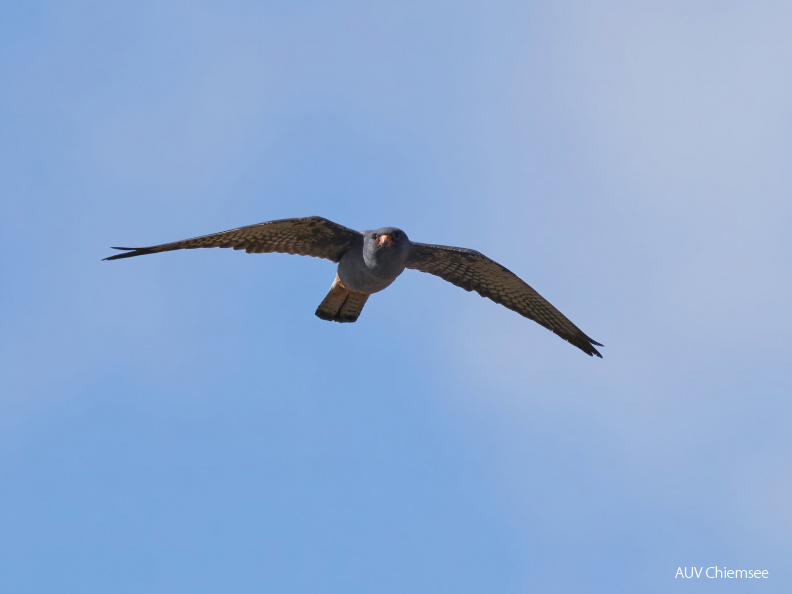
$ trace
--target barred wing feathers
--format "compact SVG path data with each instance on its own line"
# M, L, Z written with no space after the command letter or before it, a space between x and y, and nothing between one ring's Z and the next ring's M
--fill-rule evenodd
M359 232L340 225L321 217L305 217L270 221L179 241L149 247L135 248L112 248L127 251L104 259L111 260L182 249L210 248L214 247L244 250L248 253L265 253L276 252L316 257L338 262L343 254L362 238Z
M603 346L584 333L560 312L526 283L506 268L475 250L455 247L423 244L413 242L406 267L438 276L451 283L468 291L475 291L481 295L514 311L527 318L535 321L588 354L602 357L594 345Z

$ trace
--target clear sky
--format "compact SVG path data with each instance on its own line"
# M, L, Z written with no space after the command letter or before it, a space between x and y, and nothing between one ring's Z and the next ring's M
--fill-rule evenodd
M0 20L0 591L12 593L332 592L792 592L792 371L792 109L792 6L789 2L339 1L32 1L3 3ZM586 355L527 319L429 275L407 270L390 289L370 299L357 324L332 324L313 316L334 278L334 264L310 258L200 249L104 263L112 245L151 245L273 219L317 214L355 229L401 226L413 240L476 248L516 272L604 347L602 361ZM678 566L769 570L764 584L700 578L694 586L674 578Z

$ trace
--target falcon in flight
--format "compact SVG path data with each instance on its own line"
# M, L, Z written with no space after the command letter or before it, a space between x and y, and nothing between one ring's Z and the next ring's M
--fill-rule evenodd
M244 250L248 253L265 253L276 252L324 258L338 263L337 273L329 292L314 313L323 320L342 322L356 322L369 296L386 288L407 268L436 275L463 289L476 292L540 324L589 355L601 357L594 345L603 346L590 338L533 289L509 270L475 250L446 246L424 244L410 241L404 231L393 227L361 232L350 229L320 217L307 217L270 221L189 239L143 248L112 248L126 251L104 259L112 260L174 250L217 247Z

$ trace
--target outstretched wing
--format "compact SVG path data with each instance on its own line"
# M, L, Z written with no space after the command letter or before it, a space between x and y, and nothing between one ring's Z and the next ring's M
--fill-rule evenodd
M104 259L111 260L174 250L217 247L244 250L248 253L263 253L276 252L318 257L338 262L343 254L362 238L360 233L320 217L305 217L270 221L179 241L149 247L137 248L115 247L111 249L126 250L126 253L118 254Z
M435 275L468 291L476 291L482 296L502 305L540 324L590 355L602 356L593 345L603 346L590 338L526 283L506 268L476 251L457 247L421 244L413 241L406 267Z

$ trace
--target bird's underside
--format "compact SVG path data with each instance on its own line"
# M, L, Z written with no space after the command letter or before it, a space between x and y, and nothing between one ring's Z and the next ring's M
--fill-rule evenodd
M369 296L368 294L351 291L343 284L337 275L327 295L318 307L315 313L316 316L323 320L339 322L355 322L358 318Z
M603 346L590 338L526 283L507 269L475 250L410 242L403 230L388 228L361 233L319 217L306 217L265 222L180 241L141 248L114 248L125 252L104 259L113 260L174 250L216 247L231 248L249 253L279 252L323 258L339 263L339 270L329 292L315 312L320 319L341 322L353 322L357 320L370 294L387 286L406 268L432 274L468 291L474 291L542 325L591 356L602 356L594 346Z

